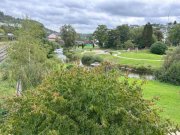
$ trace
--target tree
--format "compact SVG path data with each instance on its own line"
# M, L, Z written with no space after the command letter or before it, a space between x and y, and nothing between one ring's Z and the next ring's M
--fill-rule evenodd
M47 68L45 65L47 57L46 58L47 55L45 49L44 49L42 44L42 40L44 36L44 30L42 26L35 22L28 19L26 19L22 22L22 26L21 28L18 32L18 37L17 42L10 47L9 52L9 57L8 62L7 69L5 69L5 73L8 77L8 79L14 82L15 81L16 82L21 81L22 83L23 90L29 89L30 88L35 87L39 84L40 84L44 76L47 72Z
M168 38L170 42L174 45L175 45L175 46L180 44L180 24L176 24L169 30L169 34Z
M139 47L142 48L149 47L154 43L153 40L153 29L151 24L149 23L145 25L144 28L142 35L142 42Z
M122 26L117 26L116 31L117 29L117 33L120 39L120 42L123 43L127 41L130 37L130 33L129 26L127 25L120 25Z
M167 135L170 129L174 130L168 123L163 121L153 106L154 102L149 100L144 100L141 87L137 82L128 82L128 80L119 79L119 72L115 72L114 70L110 70L111 66L106 63L105 66L91 69L71 67L70 69L63 69L54 73L41 84L36 90L24 92L22 97L15 97L8 101L3 106L6 111L0 123L0 134L9 134L22 135L26 134L31 135L41 134L54 135L68 135L72 134L77 135L133 135L131 134L140 135Z
M105 47L108 48L117 48L118 44L120 44L120 40L119 43L117 42L119 38L118 39L117 32L116 30L109 30L107 36L107 40L105 44Z
M61 36L65 44L64 47L66 48L70 48L74 46L75 45L76 33L75 29L70 25L65 25L63 26L62 26L60 30Z
M99 41L99 45L100 47L104 47L105 42L107 41L108 29L106 25L98 25L98 26L95 31L93 35L94 35L97 40Z
M155 30L154 33L154 34L156 37L158 41L162 41L163 37L163 33L159 30Z
M142 39L143 27L137 27L139 28L134 28L130 29L130 37L133 43L138 46L141 44L142 44Z

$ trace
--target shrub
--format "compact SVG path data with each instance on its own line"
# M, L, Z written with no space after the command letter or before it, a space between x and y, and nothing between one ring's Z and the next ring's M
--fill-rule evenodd
M177 48L177 49L172 52L171 52L166 56L163 66L160 70L156 72L156 75L157 79L162 80L160 81L168 82L178 85L180 85L180 47Z
M165 54L166 49L167 51L167 46L163 43L161 42L157 42L153 44L152 45L150 49L151 52L155 54L161 54L159 55Z
M64 51L64 55L66 55L66 56L69 60L70 61L76 61L80 59L79 55L78 55L73 52Z
M153 101L148 101L143 99L141 87L135 82L130 83L126 80L118 79L119 75L111 69L109 72L104 72L105 68L103 67L98 67L91 70L79 68L64 69L51 75L51 77L45 80L39 87L32 91L32 90L24 92L22 97L14 97L5 104L4 108L8 114L4 116L4 117L0 123L0 134L30 135L43 134L68 135L72 134L77 135L117 135L166 135L170 128L169 124L162 121L155 109L152 109Z
M128 48L132 49L136 46L131 42L133 41L129 40L125 42L124 45L125 49L129 49Z
M88 66L95 62L99 62L100 63L104 60L102 58L96 55L84 55L81 60L83 62L81 63Z

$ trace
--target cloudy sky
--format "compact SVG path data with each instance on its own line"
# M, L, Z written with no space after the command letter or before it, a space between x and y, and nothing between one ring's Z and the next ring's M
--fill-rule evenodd
M72 24L78 32L86 33L93 32L97 26L97 25L101 24L105 24L110 28L114 28L118 25L125 24L137 24L142 25L147 22L158 23L167 23L168 21L172 21L176 20L180 23L180 0L0 0L0 10L6 14L21 18L25 16L29 16L31 18L41 22L47 27L54 30L59 31L60 26L64 24ZM169 19L167 18L169 14Z

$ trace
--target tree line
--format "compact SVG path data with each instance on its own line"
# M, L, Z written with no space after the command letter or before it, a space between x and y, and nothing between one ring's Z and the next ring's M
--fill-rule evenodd
M100 47L111 48L116 48L120 49L127 48L127 43L132 44L134 44L130 47L137 47L141 49L144 48L148 47L148 48L156 41L162 41L163 37L163 33L159 30L157 29L153 29L152 25L149 23L148 22L145 26L141 26L133 28L129 26L124 24L124 25L117 26L115 29L108 29L106 25L100 25L98 26L93 34L96 39L97 39L99 43L98 43Z

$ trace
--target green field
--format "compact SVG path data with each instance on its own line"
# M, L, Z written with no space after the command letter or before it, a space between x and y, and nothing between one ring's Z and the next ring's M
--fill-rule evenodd
M143 91L143 97L146 99L150 100L154 98L158 99L156 102L156 106L161 110L160 113L161 117L165 119L169 119L173 122L180 125L180 105L179 106L180 100L180 86L176 86L171 84L160 82L156 80L150 81L151 80L146 80L142 87ZM136 80L139 85L143 80L131 78L129 78L129 82L131 83ZM120 77L120 81L122 79L124 79L124 77Z
M148 99L152 99L153 97L157 97L160 99L157 101L157 105L164 110L161 112L161 116L165 118L169 118L170 119L176 123L180 124L180 86L175 86L170 84L164 83L157 81L148 81L143 87L144 91L143 92L145 98Z
M139 50L138 52L132 51L128 52L120 50L117 51L113 50L109 50L107 51L114 53L111 55L110 53L102 54L96 54L103 58L105 61L109 61L115 64L127 65L132 67L146 67L154 69L157 69L161 67L163 62L164 56L165 55L158 55L150 53L149 50ZM82 54L90 54L95 55L95 51L100 50L102 51L102 49L97 49L87 48L83 49L79 48L75 50L76 53L82 56ZM83 53L84 52L86 53Z
M153 60L163 60L163 55L159 55L150 53L148 50L141 50L143 51L134 52L136 51L128 52L120 52L122 53L118 55L121 56L122 56L130 58L142 59Z

